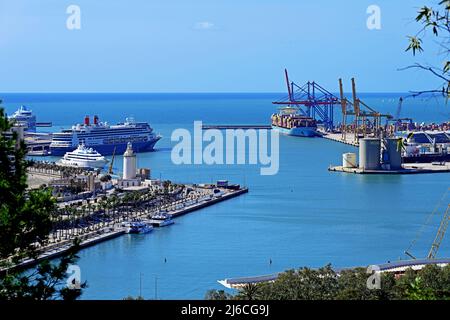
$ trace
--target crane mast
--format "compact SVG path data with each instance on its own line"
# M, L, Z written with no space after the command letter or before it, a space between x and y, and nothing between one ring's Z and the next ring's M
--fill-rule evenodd
M108 172L109 174L113 174L113 165L115 157L116 147L115 145L113 152L111 161Z
M435 259L440 246L442 241L444 237L450 221L450 205L449 203L445 212L439 228L434 241L428 254L427 259Z

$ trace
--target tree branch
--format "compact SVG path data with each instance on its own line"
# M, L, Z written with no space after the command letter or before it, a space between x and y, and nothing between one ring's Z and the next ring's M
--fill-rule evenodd
M434 70L436 68L430 67L426 67L418 63L416 63L416 64L399 69L397 70L401 71L408 70L408 69L417 68L421 69L426 70L445 81L446 83L450 82L450 79L445 77L443 74L440 74Z

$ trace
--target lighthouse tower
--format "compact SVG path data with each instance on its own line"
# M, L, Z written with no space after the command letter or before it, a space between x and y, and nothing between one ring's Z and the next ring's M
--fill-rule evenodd
M127 148L123 156L123 179L126 180L131 180L136 178L136 156L133 151L131 142L128 142Z

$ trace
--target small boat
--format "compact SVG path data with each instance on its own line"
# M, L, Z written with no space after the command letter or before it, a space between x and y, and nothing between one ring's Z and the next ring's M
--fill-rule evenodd
M126 233L133 234L142 234L151 232L153 229L153 227L143 222L129 222L131 223L127 224L127 228Z
M156 227L162 227L170 225L175 223L169 215L162 214L153 215L150 221L151 224Z

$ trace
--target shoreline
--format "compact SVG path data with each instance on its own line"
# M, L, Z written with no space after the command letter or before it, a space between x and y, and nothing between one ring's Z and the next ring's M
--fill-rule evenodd
M32 267L38 264L45 259L51 259L59 257L66 253L72 246L72 241L75 239L71 239L58 244L52 244L44 248L42 253L35 259L27 259L14 266L0 270L1 273L11 269L23 269ZM210 200L202 200L201 202L190 205L183 208L174 210L171 212L167 212L167 214L174 218L180 217L192 212L208 207L213 205L239 196L248 193L249 189L247 187L243 187L237 190L228 190L228 192L220 196ZM111 227L107 227L78 238L81 240L80 246L80 250L108 240L116 238L126 233L126 228L120 226L116 228Z

